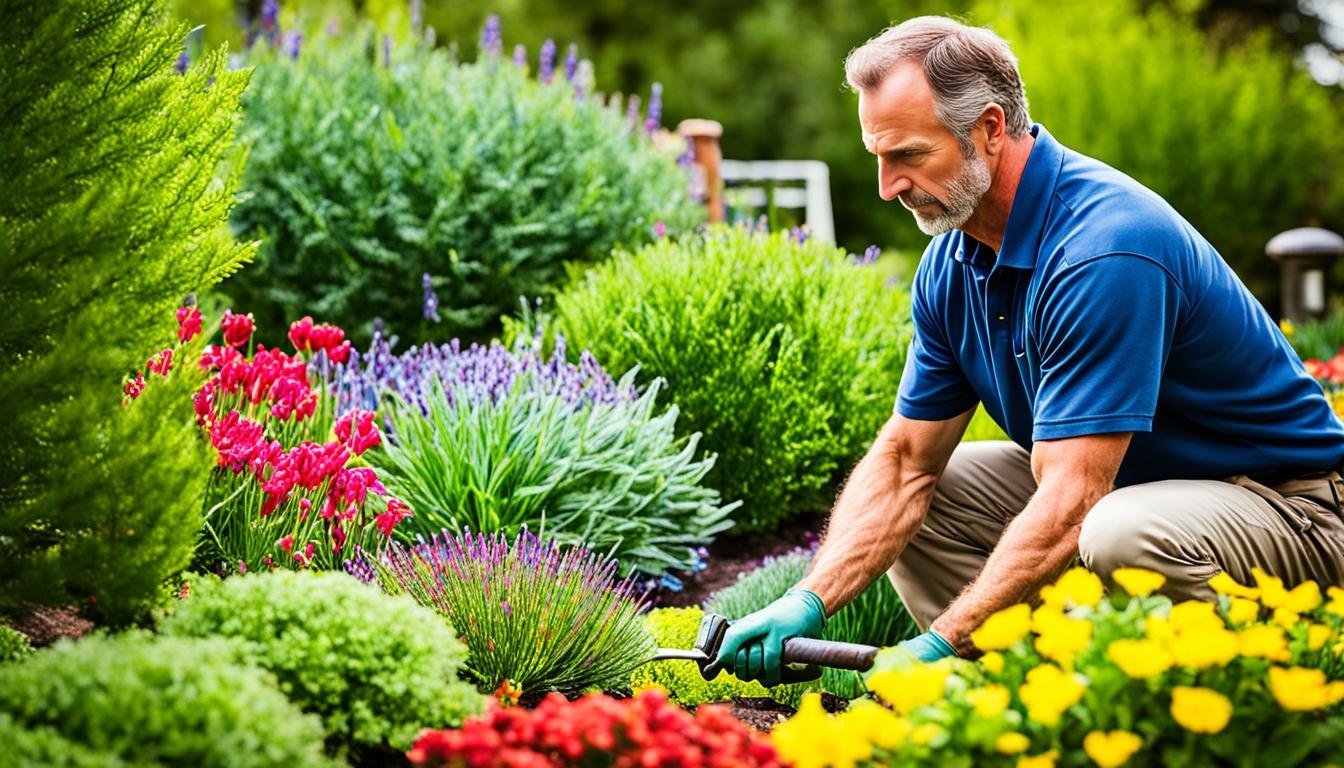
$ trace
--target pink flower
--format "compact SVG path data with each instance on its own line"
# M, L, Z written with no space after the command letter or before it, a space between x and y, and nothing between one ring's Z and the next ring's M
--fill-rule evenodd
M314 325L311 317L306 316L291 325L288 336L296 351L314 353L325 350L328 360L334 363L344 363L348 358L350 347L349 342L344 340L344 331L339 327L328 324Z
M202 331L202 314L196 306L182 306L177 309L176 316L178 324L177 337L181 343L187 343Z
M306 567L311 563L314 550L314 544L310 541L306 546L304 552L297 552L293 554L293 558L300 563L301 567Z
M301 319L292 323L288 333L288 337L297 352L309 351L309 336L313 328L313 321L310 316L306 316Z
M390 538L395 527L405 518L413 515L411 508L402 500L389 497L386 512L377 516L375 521L378 528L385 538Z
M149 371L160 375L166 377L171 369L173 358L173 350L171 349L165 349L157 353L148 360L146 366Z
M277 547L278 546L287 554L291 553L294 542L294 536L291 534L283 537L276 542Z
M204 352L200 361L201 370L219 370L236 361L242 360L243 356L239 350L227 346L211 345Z
M230 467L236 474L249 464L264 442L264 427L259 423L242 417L237 410L230 410L224 417L214 422L211 429L211 442L219 454L219 466Z
M246 315L238 315L227 309L220 323L224 333L224 339L226 344L233 347L238 347L247 343L255 327L254 319L250 313Z
M346 540L346 535L341 525L339 520L334 523L332 530L333 544L333 553L339 553L343 547Z
M135 400L143 391L145 387L144 377L142 373L137 372L133 378L127 378L123 384L123 390L124 396L130 400Z
M339 419L333 428L337 438L342 444L347 444L356 456L361 455L364 451L381 443L381 435L374 422L376 413L354 409L349 412Z

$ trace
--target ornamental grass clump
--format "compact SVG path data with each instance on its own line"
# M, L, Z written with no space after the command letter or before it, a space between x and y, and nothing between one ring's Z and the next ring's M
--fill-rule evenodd
M643 595L636 595L633 578L617 579L617 563L579 547L565 548L523 530L511 543L503 534L441 533L410 547L394 542L378 558L365 553L345 565L351 573L394 594L405 593L447 617L469 650L465 670L485 689L509 688L530 695L544 690L575 691L623 688L632 669L654 654L654 642L642 623Z
M145 766L177 765L207 768L283 767L290 768L330 768L339 764L324 755L322 723L287 700L268 673L239 661L243 651L237 643L220 639L165 638L136 631L116 636L95 635L75 641L63 640L21 662L0 665L0 738L4 739L7 761L31 765ZM4 733L12 729L24 732L17 740Z
M721 505L719 494L703 482L715 459L699 451L699 435L677 436L678 408L658 406L662 382L655 381L641 394L633 385L634 371L616 381L586 352L576 365L565 362L565 340L557 338L552 356L542 357L533 339L521 339L514 347L449 344L415 348L396 356L380 337L368 354L333 370L330 386L340 408L381 408L388 415L389 435L381 449L365 455L392 494L406 501L417 513L404 527L403 540L415 532L430 536L438 530L492 532L513 536L527 526L562 544L579 545L617 559L622 576L638 571L655 576L696 565L695 550L732 525L729 516L736 504Z
M627 700L594 693L571 702L558 694L549 694L535 710L493 706L485 717L471 719L461 730L426 731L407 754L412 765L433 768L495 768L499 766L529 766L533 768L613 768L629 766L734 766L740 768L784 768L767 737L733 717L726 706L700 706L693 715L672 704L660 691L645 691Z
M889 580L884 575L872 583L853 600L827 619L822 637L829 640L889 647L920 632ZM767 558L760 566L739 576L734 583L715 592L705 603L705 612L721 615L731 620L739 619L765 607L798 583L806 574L814 550L801 549L781 556ZM811 685L844 698L853 699L864 695L866 690L862 677L852 670L823 668L823 675L818 684ZM796 704L799 696L792 694L779 700Z
M727 228L675 243L664 240L595 267L557 295L549 324L576 348L589 350L614 371L640 366L645 374L667 380L667 393L681 410L680 430L703 433L703 446L719 456L706 481L728 498L744 501L733 519L744 530L763 530L805 509L821 509L832 496L835 481L857 461L891 411L909 340L908 296L871 266L855 264L842 250L802 238Z
M410 507L385 489L375 469L361 465L360 457L383 441L373 410L352 409L337 417L314 369L344 362L351 353L342 329L305 318L291 324L288 338L296 353L252 344L255 324L251 315L238 315L226 310L220 323L224 344L209 346L199 360L199 366L212 374L193 396L198 425L206 432L217 462L206 492L205 538L199 558L209 568L245 572L250 568L335 569L353 544L375 552L389 540L397 526L412 514ZM201 330L200 312L188 307L186 316L179 312L180 338Z
M546 295L564 277L566 263L604 260L615 245L651 242L658 221L673 233L687 230L703 219L703 210L688 200L688 175L675 163L679 149L663 151L639 128L595 97L576 56L561 78L545 72L535 80L491 45L473 62L458 62L449 51L421 42L398 46L363 25L348 32L314 36L293 56L273 45L256 44L245 57L253 72L240 133L248 148L241 195L232 219L239 236L263 241L254 265L223 286L235 304L249 307L269 329L305 312L315 312L367 340L376 316L403 339L486 338L521 295ZM426 272L439 299L433 313L423 314L419 299Z
M1108 599L1097 576L1076 568L1042 591L1039 606L1016 605L991 616L970 638L985 654L977 663L955 659L924 665L899 648L881 655L866 683L882 703L862 702L835 718L825 714L815 697L808 695L796 716L773 731L774 745L800 768L828 766L925 765L1047 766L1062 765L1288 766L1328 764L1338 758L1344 732L1344 589L1305 582L1288 590L1280 579L1255 570L1255 586L1243 586L1223 573L1210 582L1218 602L1172 602L1152 594L1164 585L1163 575L1126 567L1112 576L1122 590Z
M405 751L422 728L454 726L481 709L482 699L470 685L456 678L467 652L452 628L439 615L406 597L392 597L343 573L276 572L198 581L195 589L160 626L160 631L171 636L232 638L242 641L246 660L274 674L288 699L323 720L329 753L338 756L356 755L386 746Z

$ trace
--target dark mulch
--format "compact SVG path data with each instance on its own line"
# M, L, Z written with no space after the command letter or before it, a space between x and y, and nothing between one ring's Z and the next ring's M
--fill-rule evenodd
M735 698L731 703L731 715L759 731L768 732L775 726L791 717L797 711L792 707L768 698ZM833 713L842 711L848 707L848 701L828 693L821 693L821 702L825 710Z
M709 548L709 556L706 569L695 574L678 574L684 585L680 592L660 590L653 596L655 605L673 607L699 606L716 591L735 582L738 576L755 568L768 556L778 556L800 547L806 548L814 544L825 526L825 515L818 513L776 527L768 531L751 533L721 535Z
M93 630L94 623L81 616L76 608L71 606L63 607L32 606L25 614L7 622L11 628L27 636L33 647L38 648L47 646L64 637L77 638Z

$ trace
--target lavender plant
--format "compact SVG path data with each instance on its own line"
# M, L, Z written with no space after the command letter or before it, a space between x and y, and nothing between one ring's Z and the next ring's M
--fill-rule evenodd
M565 341L559 338L549 360L542 357L532 339L525 339L512 350L498 344L462 349L458 343L418 348L394 357L389 344L380 338L366 357L353 359L330 377L340 410L377 404L388 417L388 438L382 449L365 454L389 490L417 511L403 540L416 531L427 536L443 528L453 531L501 531L510 537L526 526L562 543L585 546L618 559L622 576L638 571L653 575L695 566L695 549L730 527L735 504L721 505L718 492L702 484L715 459L698 451L698 435L676 436L677 407L658 408L661 382L655 381L641 395L633 385L634 370L617 382L586 352L576 366L565 362Z
M526 691L552 690L573 691L622 687L633 669L652 655L655 641L642 624L643 597L636 594L633 578L617 579L617 563L580 548L563 548L554 540L545 542L525 529L511 543L503 533L452 534L445 530L410 547L395 542L377 558L361 551L345 565L350 573L393 594L406 594L446 616L467 646L469 656L464 667L483 687L492 688L508 681Z

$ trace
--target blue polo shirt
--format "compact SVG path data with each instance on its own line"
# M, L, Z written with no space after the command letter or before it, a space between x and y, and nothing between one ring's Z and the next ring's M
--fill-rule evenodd
M1115 169L1061 146L1040 124L1031 129L1036 139L1015 197L999 254L958 230L935 237L924 253L913 282L914 335L897 399L897 411L911 419L944 421L981 403L1014 442L1029 450L1034 442L1103 433L1135 433L1116 480L1119 486L1165 479L1297 474L1337 467L1344 459L1344 427L1273 321L1208 242L1160 197Z

